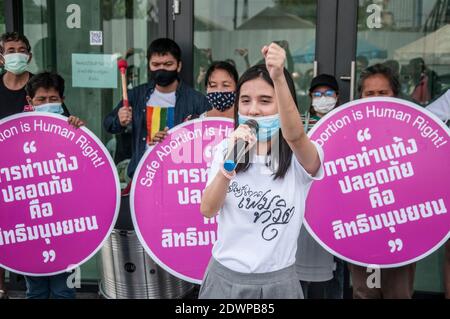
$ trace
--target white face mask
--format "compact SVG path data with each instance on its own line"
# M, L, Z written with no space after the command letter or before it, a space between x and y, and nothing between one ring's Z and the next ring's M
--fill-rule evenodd
M330 112L335 107L337 103L337 99L333 97L325 97L323 96L319 98L314 98L312 101L312 105L315 111L319 113L324 114Z
M46 103L48 104L44 104L37 106L35 106L34 109L37 112L45 112L57 114L63 114L64 112L64 110L62 106L62 103Z
M4 68L8 71L14 74L19 75L24 73L28 67L29 57L27 54L19 53L11 53L13 54L9 54L3 55L5 62Z

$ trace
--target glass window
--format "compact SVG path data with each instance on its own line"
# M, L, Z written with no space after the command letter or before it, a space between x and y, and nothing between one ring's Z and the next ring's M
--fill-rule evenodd
M119 73L109 71L119 58L126 58L129 66L127 77L129 88L147 82L147 67L146 54L149 43L158 37L158 0L23 0L24 33L29 39L32 47L33 57L30 72L35 73L45 70L57 71L66 80L65 102L71 114L78 116L86 122L88 127L106 144L118 166L121 181L126 186L126 162L131 156L131 133L114 136L107 134L102 127L103 119L121 99L121 89ZM97 281L98 275L95 257L82 266L83 281ZM105 69L98 68L95 75L86 77L82 75L96 68L88 66L98 62L100 57L100 63L105 63ZM102 76L106 71L109 76Z
M401 98L409 99L423 106L435 99L450 88L450 0L359 0L359 9L357 47L357 66L358 74L364 67L377 63L384 63L391 67L399 77L401 84ZM444 290L442 270L444 259L444 250L443 248L418 263L416 271L415 286L416 291L442 292Z
M6 30L5 17L3 9L1 12L0 10L0 34L6 33L5 32ZM0 8L4 8L4 0L0 0Z
M44 70L51 70L56 71L63 76L66 82L66 103L71 113L87 121L87 126L106 143L110 138L102 128L102 119L121 98L119 74L115 74L117 81L107 81L103 84L100 80L82 84L77 77L75 62L85 59L90 59L89 55L94 54L105 55L106 59L126 57L129 65L128 76L128 83L130 87L146 82L147 76L147 69L146 52L148 44L154 39L158 37L158 13L157 0L101 0L97 1L87 0L70 1L62 0L24 0L24 33L29 39L32 45L33 57L31 71L35 73Z
M5 33L6 29L5 17L4 10L0 11L0 34L1 34ZM1 75L4 71L2 63L0 63L0 73ZM0 0L0 8L4 8L4 0Z
M357 69L359 73L365 66L377 63L385 63L393 69L399 76L402 88L402 97L410 99L424 106L438 97L450 87L450 1L430 0L359 0L359 8L357 54Z
M316 18L316 1L310 0L244 0L232 1L210 0L195 0L194 5L194 79L197 90L205 91L204 79L206 70L212 61L227 60L234 64L240 75L250 66L263 62L260 48L269 43L275 41L284 46L287 50L288 59L287 66L295 81L299 103L304 112L309 104L307 92L313 76L313 64L315 57Z
M0 13L0 34L2 34L6 32L5 12L5 11L2 10ZM5 6L5 2L4 0L0 0L0 8L4 8ZM4 71L3 67L3 63L0 63L0 73L1 75Z

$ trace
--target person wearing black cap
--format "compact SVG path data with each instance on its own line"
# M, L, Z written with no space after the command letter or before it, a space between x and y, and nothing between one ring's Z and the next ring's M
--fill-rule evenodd
M298 248L296 256L296 268L297 276L301 283L304 295L306 299L343 299L343 266L341 261L335 261L334 256L321 247L309 234L303 226L298 239ZM336 80L333 76L326 74L320 74L312 80L309 92L310 92L311 104L310 109L302 116L305 130L307 132L325 115L332 110L338 105L339 93L339 88Z
M329 112L335 108L338 103L339 95L339 89L338 84L334 76L326 74L321 74L313 78L309 91L310 92L311 104L309 111L304 114L304 128L307 133L314 125L319 120L325 115Z

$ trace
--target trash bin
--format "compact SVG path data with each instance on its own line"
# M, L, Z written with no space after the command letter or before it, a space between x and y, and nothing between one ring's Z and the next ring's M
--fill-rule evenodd
M123 196L119 216L114 230L109 238L101 250L100 274L101 278L100 285L100 294L104 297L110 299L180 299L191 293L195 287L195 285L175 277L157 265L144 250L133 228L129 207L129 196ZM125 229L116 229L120 227Z

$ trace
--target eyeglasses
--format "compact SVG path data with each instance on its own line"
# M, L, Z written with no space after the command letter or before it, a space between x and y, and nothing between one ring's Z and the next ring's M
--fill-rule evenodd
M333 90L329 90L322 92L320 91L316 91L312 93L312 97L320 97L324 96L329 97L333 97L335 93L335 91Z

